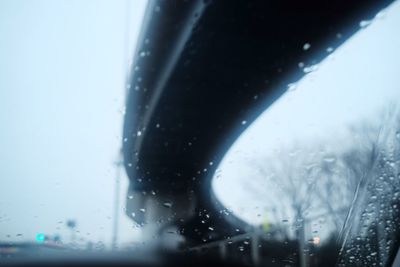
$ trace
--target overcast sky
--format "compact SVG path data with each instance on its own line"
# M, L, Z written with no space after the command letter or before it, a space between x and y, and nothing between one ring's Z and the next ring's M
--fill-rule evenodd
M118 1L86 0L2 0L0 4L0 212L0 241L19 240L34 240L36 233L60 234L65 241L69 241L69 235L64 224L66 219L76 219L80 233L76 237L83 237L87 240L109 243L111 239L112 211L115 171L113 164L117 157L121 142L122 114L124 103L124 81L128 54L133 50L146 0ZM138 232L132 229L132 224L122 213L120 226L122 241L132 240ZM121 211L126 192L127 180L123 177Z

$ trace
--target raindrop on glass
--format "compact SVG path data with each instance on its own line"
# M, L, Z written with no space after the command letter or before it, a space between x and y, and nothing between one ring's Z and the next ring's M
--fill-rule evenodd
M325 157L323 160L326 162L331 163L336 161L336 158L332 157Z
M303 46L303 50L305 50L305 51L309 49L310 49L311 46L310 43L305 43Z
M365 28L371 24L371 20L364 20L360 22L359 25L361 28Z
M286 89L290 92L291 91L295 91L297 87L297 84L295 83L292 83L288 84L288 89Z
M379 19L383 19L386 15L386 14L385 10L381 10L383 11L378 12L375 17L375 18Z
M318 65L310 65L312 66L305 67L303 70L304 73L310 73L316 71L318 69Z
M164 201L163 206L167 208L171 208L172 207L172 203L170 202L165 202Z

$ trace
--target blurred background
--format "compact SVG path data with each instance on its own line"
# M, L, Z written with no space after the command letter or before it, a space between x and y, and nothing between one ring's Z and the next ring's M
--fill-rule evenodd
M400 4L397 0L385 10L380 10L371 18L360 21L356 33L346 40L340 39L347 33L337 32L334 42L316 50L313 43L306 42L298 48L305 58L322 58L322 62L297 62L302 78L285 81L285 93L250 124L245 117L237 125L245 129L225 154L220 163L209 162L207 168L199 170L199 177L217 165L212 182L212 190L223 205L221 216L236 216L246 224L245 234L215 243L209 246L225 255L245 251L253 262L261 263L259 253L276 260L270 249L280 245L292 249L283 257L293 260L303 253L302 266L318 265L324 257L313 261L313 256L341 240L340 246L331 250L351 251L342 257L347 264L355 258L378 253L380 263L385 263L397 248L399 228L400 150L399 101L400 37L397 32L400 24ZM141 227L126 215L126 202L134 198L127 193L129 182L122 164L121 147L123 143L122 130L130 69L135 70L134 60L137 40L147 4L147 0L89 0L85 1L71 0L1 0L0 5L0 243L44 242L79 249L113 249L128 250L141 245L151 237L144 237ZM373 244L370 248L358 251L360 244ZM204 236L219 229L211 225ZM261 95L254 95L252 102L260 101ZM203 211L202 220L208 221L208 214ZM271 246L263 252L260 245ZM164 203L164 207L171 208L172 203ZM360 184L365 186L358 196ZM233 241L238 244L227 248ZM204 248L198 245L194 251Z
M120 1L19 0L15 1L0 1L0 126L0 241L20 241L35 240L37 234L42 234L50 237L59 236L63 242L70 242L73 237L74 242L82 246L89 242L109 247L112 241L116 177L120 159L121 136L125 97L125 81L146 4L146 0ZM123 209L127 186L125 172L121 171L119 195L120 199L118 216L119 236L118 244L122 246L139 238L140 234L135 225L124 214ZM74 221L75 227L67 227L67 221Z

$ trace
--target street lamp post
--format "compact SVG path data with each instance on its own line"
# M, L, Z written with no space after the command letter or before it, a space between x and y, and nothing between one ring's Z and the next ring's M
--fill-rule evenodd
M120 180L121 168L123 165L122 157L121 152L118 157L118 160L114 162L114 163L116 170L115 182L114 203L114 211L113 222L112 243L112 249L115 250L117 249L118 235L119 214L120 198Z

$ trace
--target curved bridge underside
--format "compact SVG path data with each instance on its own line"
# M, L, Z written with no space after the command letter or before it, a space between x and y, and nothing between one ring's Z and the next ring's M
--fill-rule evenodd
M226 230L214 231L214 238L220 238L232 232L221 217L220 208L211 191L211 178L226 151L251 122L286 90L288 83L298 81L304 74L298 63L303 62L306 66L317 63L328 54L319 52L329 47L335 48L359 29L359 21L371 19L382 8L392 1L365 0L311 1L285 0L233 1L229 0L209 1L194 0L190 1L149 1L132 70L124 126L123 146L124 162L133 190L171 195L178 194L194 194L196 201L197 212L206 210L212 217L204 225L196 215L186 226L186 234L194 239L207 235L209 226ZM309 49L302 49L306 43L312 44Z

